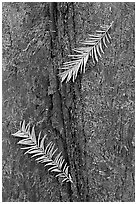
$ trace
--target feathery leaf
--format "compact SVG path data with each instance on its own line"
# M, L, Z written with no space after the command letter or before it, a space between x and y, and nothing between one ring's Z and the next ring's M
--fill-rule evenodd
M72 180L68 171L68 166L64 158L63 160L62 152L61 152L56 155L54 154L56 153L58 149L56 148L55 150L55 144L52 142L48 142L50 143L45 146L45 142L46 134L40 141L41 133L40 131L39 135L37 140L36 138L35 129L33 125L31 133L30 131L30 124L25 125L25 121L22 122L24 123L20 123L21 127L20 126L20 130L13 134L12 135L16 137L23 138L17 143L26 146L21 148L27 151L23 154L29 154L33 155L30 157L33 158L35 157L35 160L39 163L47 163L43 166L47 167L49 172L55 172L57 178L58 177L63 178L63 180L62 182L66 181L67 182L72 182Z
M81 42L82 45L85 45L85 47L74 48L73 51L79 54L73 54L68 56L71 57L71 60L62 64L64 65L60 68L58 68L64 71L59 74L59 75L61 79L61 82L64 82L66 79L66 82L69 82L72 77L73 81L73 83L76 79L79 71L85 73L86 65L90 55L93 63L94 64L96 64L99 60L99 56L101 59L101 53L104 54L104 49L108 47L108 45L106 44L110 43L111 38L110 33L110 32L113 22L109 25L104 25L103 27L102 25L100 30L97 30L95 34L89 34L87 39Z

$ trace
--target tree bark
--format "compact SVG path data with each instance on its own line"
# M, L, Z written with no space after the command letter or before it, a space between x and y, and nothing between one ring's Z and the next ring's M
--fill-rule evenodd
M85 178L84 172L86 172L86 160L84 163L82 157L87 154L85 154L86 150L83 151L80 143L80 139L79 136L84 138L83 131L82 133L78 131L78 126L77 109L80 93L81 92L80 87L80 80L77 81L76 84L71 83L71 82L67 85L63 85L63 87L60 86L60 83L58 75L59 73L57 68L58 63L58 59L57 55L51 54L56 57L52 59L52 63L54 68L54 72L56 77L56 96L55 100L57 100L58 101L60 120L62 124L63 129L62 134L60 134L63 146L65 158L68 164L75 173L75 177L77 196L78 201L88 201L88 198L87 193L88 195L87 186L87 176L86 178L86 182L84 176ZM74 7L73 3L71 4L72 8L71 12L68 3L64 3L61 11L61 15L63 23L64 29L64 35L67 34L69 45L70 54L72 51L71 47L74 46L71 41L71 38L69 32L69 20L68 16L72 14L73 18L72 19L73 35L74 37L73 42L76 43L75 34ZM53 33L52 36L51 50L56 53L56 49L59 50L58 45L59 41L58 36L58 29L59 25L57 23L57 17L59 13L58 9L57 8L57 3L51 3L50 5L51 19L51 29ZM68 183L67 186L68 193L70 200L71 202L72 200L72 194L73 194L70 183ZM68 92L70 96L70 99L72 102L69 107L67 103L68 99ZM86 145L86 136L84 140L84 141ZM67 110L66 112L64 111L67 106ZM62 100L64 96L65 100ZM81 105L80 102L79 105Z
M51 55L52 61L53 71L55 75L56 85L56 90L54 98L55 102L52 102L53 104L58 103L59 110L58 111L60 120L62 124L62 128L63 128L61 133L59 133L59 136L62 142L63 147L64 151L64 156L67 163L70 166L69 158L68 153L68 147L66 141L66 129L64 121L63 109L62 100L62 96L60 90L60 82L58 74L59 73L58 68L58 59L57 52L56 52L58 48L58 34L57 17L58 11L57 4L56 2L52 2L51 4L50 2L50 10L51 28ZM71 183L69 182L70 183L66 183L67 187L67 191L70 203L71 202L73 201L72 196L73 193L71 187Z

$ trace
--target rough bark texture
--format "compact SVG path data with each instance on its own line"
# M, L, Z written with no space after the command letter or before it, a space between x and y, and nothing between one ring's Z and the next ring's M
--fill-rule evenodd
M135 74L134 76L135 66L134 62L135 54L134 46L135 32L135 7L134 3L116 3L112 2L102 3L103 2L89 3L56 2L48 3L26 3L3 3L3 201L10 202L59 202L75 201L104 202L130 202L135 200L134 193L135 182L134 181L135 164L134 157L134 142L135 138L134 133L134 109L135 97L134 86ZM48 135L47 141L54 141L64 157L70 168L69 170L73 179L74 184L66 183L62 184L44 168L42 164L36 164L35 161L28 156L23 154L23 152L17 144L18 139L12 137L11 134L17 131L19 127L19 122L24 119L36 125L36 132L42 131ZM74 47L79 45L79 41L85 38L87 34L94 31L104 24L109 24L114 20L115 22L111 33L112 41L97 65L93 66L90 59L87 65L85 75L79 75L75 83L70 82L61 84L59 77L59 68L63 62L67 60L68 54L71 54Z

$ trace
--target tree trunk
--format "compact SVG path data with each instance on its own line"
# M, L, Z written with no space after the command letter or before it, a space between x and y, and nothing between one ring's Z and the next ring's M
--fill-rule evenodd
M134 29L134 17L135 13L134 3L125 2L121 3L110 2L104 3L100 2L33 2L29 3L25 2L9 2L3 4L3 142L3 201L10 202L28 202L32 201L39 202L87 202L109 202L134 201L134 187L135 183L134 176L134 101L134 40L135 36ZM48 173L47 168L31 159L31 155L23 155L25 150L20 150L17 144L18 140L10 135L16 132L19 127L19 123L22 119L36 127L36 138L40 130L42 133L41 137L46 134L45 146L51 141L53 141L63 156L69 167L69 171L72 177L73 183L60 183L60 178L56 178L54 172ZM112 38L111 42L104 51L96 66L93 66L90 56L87 64L85 74L78 73L77 78L73 84L72 81L61 83L59 75L61 65L71 59L67 56L74 53L72 49L81 46L80 41L86 39L88 33L92 34L103 25L109 25L114 20L113 29L110 34Z

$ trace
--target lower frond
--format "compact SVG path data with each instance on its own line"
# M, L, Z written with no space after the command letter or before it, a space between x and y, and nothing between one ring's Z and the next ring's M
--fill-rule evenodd
M32 129L30 133L30 124L25 125L25 121L23 121L23 122L20 126L20 130L13 134L12 135L22 139L17 143L26 146L21 148L27 151L23 154L31 154L32 156L31 155L32 159L34 156L37 163L45 163L45 167L47 166L49 172L54 172L56 173L56 177L63 178L62 181L63 182L72 182L72 180L71 176L68 171L68 167L69 168L63 157L61 152L59 153L55 156L55 152L56 153L58 149L55 149L55 144L52 142L48 143L46 147L45 144L45 142L46 134L41 140L40 135L41 137L41 132L39 135L37 140L34 127L33 125Z

